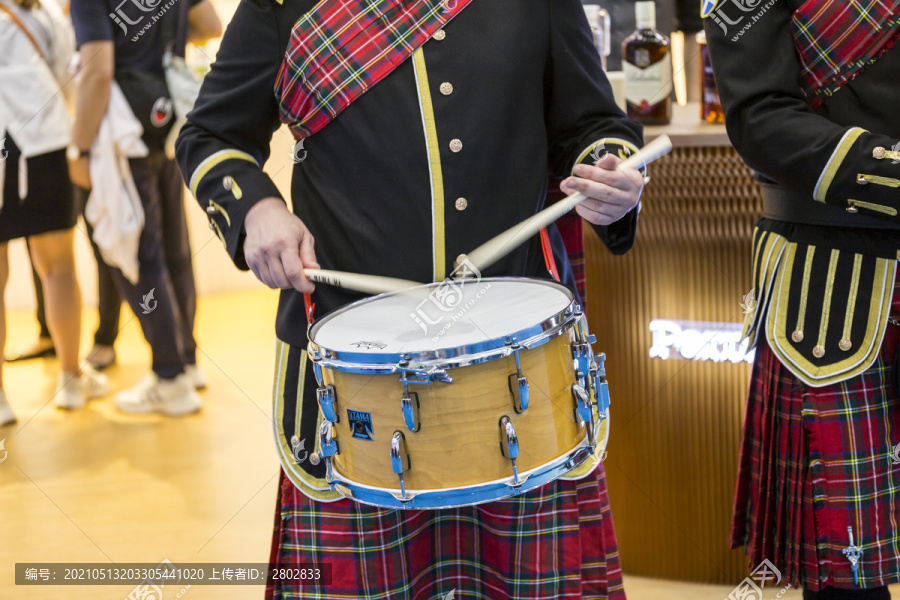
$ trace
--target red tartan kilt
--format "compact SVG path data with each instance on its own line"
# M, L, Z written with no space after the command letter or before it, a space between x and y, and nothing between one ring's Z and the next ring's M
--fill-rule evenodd
M889 324L878 359L864 374L834 385L814 389L802 383L777 360L761 333L757 346L747 406L732 527L732 547L746 546L751 571L766 558L783 573L785 583L817 590L822 586L853 588L855 584L849 561L841 551L849 545L848 527L852 527L855 544L863 549L859 570L860 587L876 587L900 582L900 467L891 457L900 440L900 400L891 382L893 357L900 337L900 327ZM900 285L893 298L892 316L900 316Z
M282 473L270 568L330 565L331 584L288 587L270 580L265 598L433 600L456 590L457 598L469 600L540 600L625 598L602 465L592 474L579 481L557 481L516 498L469 507L431 511L402 511L372 507L344 499L329 504L309 499Z

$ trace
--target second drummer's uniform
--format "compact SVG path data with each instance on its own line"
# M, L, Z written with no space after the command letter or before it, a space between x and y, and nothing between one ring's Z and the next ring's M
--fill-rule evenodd
M900 245L900 51L900 2L819 0L742 3L730 0L706 3L704 24L732 144L763 183L764 213L754 234L753 265L756 310L748 316L745 331L757 348L746 417L733 527L732 545L746 545L752 568L767 558L791 582L815 590L826 588L880 587L900 581L900 393L897 354L900 293L895 287Z
M291 207L316 237L316 256L322 268L431 282L449 277L459 256L540 210L546 201L548 165L557 176L568 176L577 162L591 162L598 146L625 158L641 144L641 130L616 107L578 0L474 0L392 72L295 149ZM306 354L306 309L300 292L281 291L276 327L275 433L284 472L273 544L273 562L285 566L316 562L332 564L332 585L288 588L272 582L270 597L337 598L434 598L454 590L463 598L603 598L624 596L602 466L577 472L579 479L561 480L517 498L474 507L436 511L398 511L368 507L339 497L324 481L324 465L293 459L291 440L315 440L321 418L316 402L314 374ZM313 0L243 0L226 32L220 51L178 143L178 159L192 193L210 216L210 224L239 268L248 268L242 253L245 214L259 199L282 196L262 168L284 107L272 92L285 75L282 66L297 21L315 6ZM548 276L539 241L514 251L481 275ZM613 253L622 254L633 245L638 210L610 226L594 228ZM361 296L321 284L312 297L319 316ZM550 228L551 246L564 283L574 283L559 235Z

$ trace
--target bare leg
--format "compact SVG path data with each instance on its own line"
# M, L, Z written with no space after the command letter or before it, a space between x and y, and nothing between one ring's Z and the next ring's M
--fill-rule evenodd
M46 316L62 372L76 374L80 371L78 358L80 342L82 307L82 297L75 270L74 247L74 229L46 233L30 238L33 263L43 282Z

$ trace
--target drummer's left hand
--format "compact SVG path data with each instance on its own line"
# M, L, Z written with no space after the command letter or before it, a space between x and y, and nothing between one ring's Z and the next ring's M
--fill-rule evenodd
M575 176L563 180L560 187L563 192L568 195L580 192L589 198L576 206L577 213L592 224L599 225L609 225L621 219L638 204L644 183L642 174L635 168L618 169L618 165L623 161L612 154L606 154L593 166L582 164L577 165L574 170Z

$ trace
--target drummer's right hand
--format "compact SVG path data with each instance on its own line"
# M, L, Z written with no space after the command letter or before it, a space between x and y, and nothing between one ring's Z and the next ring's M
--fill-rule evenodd
M258 279L272 289L295 289L300 292L306 293L314 291L314 284L304 275L303 268L320 268L316 260L314 250L314 239L302 221L287 209L285 202L279 198L269 197L258 201L248 212L244 221L244 226L246 235L243 246L245 259L249 267Z

